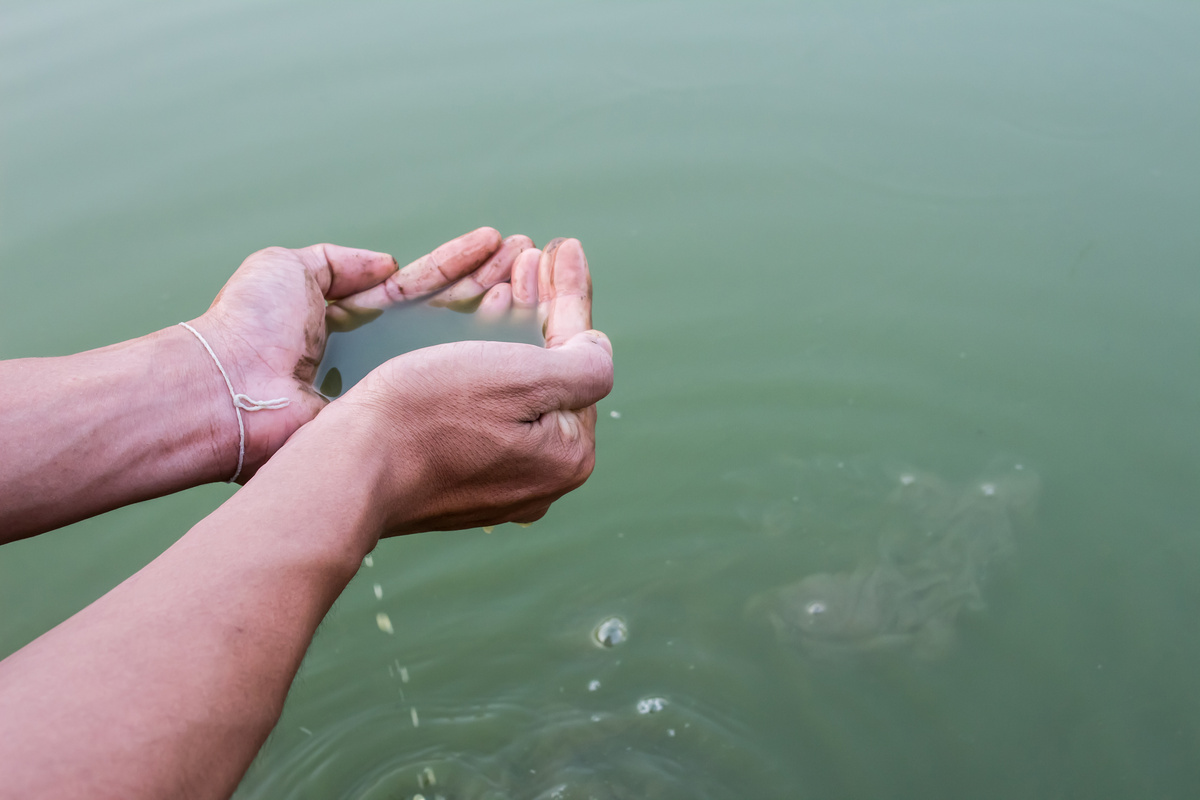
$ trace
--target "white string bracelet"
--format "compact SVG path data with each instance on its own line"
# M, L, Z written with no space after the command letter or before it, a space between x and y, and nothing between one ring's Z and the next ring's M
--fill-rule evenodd
M244 394L235 392L230 378L213 350L206 340L195 328L184 322L180 322L179 325L192 333L202 344L214 361L224 379L234 404L239 428L239 447L237 469L227 483L235 483L243 468L245 441L245 430L241 412L282 409L290 404L290 398L278 398L266 401L256 401Z

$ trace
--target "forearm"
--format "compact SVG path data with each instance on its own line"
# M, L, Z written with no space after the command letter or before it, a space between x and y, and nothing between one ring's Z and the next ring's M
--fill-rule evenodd
M0 543L37 534L120 506L232 475L237 459L237 422L232 403L213 362L196 339L183 328L173 327L124 343L66 357L25 359L0 363Z
M370 505L371 481L361 464L305 437L303 430L247 486L151 564L80 613L0 664L0 777L0 797L228 797L277 720L288 689L317 626L378 537L379 523Z

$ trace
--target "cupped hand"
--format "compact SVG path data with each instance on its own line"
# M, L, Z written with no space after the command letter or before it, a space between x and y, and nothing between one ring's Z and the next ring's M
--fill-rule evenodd
M353 479L374 481L373 501L381 507L383 535L481 526L508 521L529 522L542 517L554 500L582 484L591 473L595 458L595 403L611 390L613 373L611 345L605 335L591 329L591 288L586 258L577 240L556 240L535 257L521 255L511 288L495 292L507 294L508 304L537 302L547 347L501 342L461 342L413 351L382 364L330 406L315 424L333 443L355 442L356 457L349 461L365 472ZM523 273L531 261L537 268L532 276Z
M246 435L244 465L238 482L244 482L302 425L313 419L328 401L312 386L331 329L351 327L378 314L385 306L420 299L442 290L455 291L460 298L482 295L496 283L508 279L515 257L533 244L524 236L502 240L498 231L484 227L450 241L400 270L389 254L320 243L303 249L269 248L250 255L220 291L209 310L190 324L204 335L225 368L235 390L257 401L287 398L287 407L258 413L243 412ZM222 437L237 439L236 421L231 403L227 420L216 423ZM231 461L227 474L235 472Z

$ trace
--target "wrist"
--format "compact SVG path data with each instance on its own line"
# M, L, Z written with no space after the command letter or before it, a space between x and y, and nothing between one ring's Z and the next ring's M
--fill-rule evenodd
M196 335L181 325L176 325L152 335L156 342L156 351L151 361L155 373L161 380L163 396L182 394L191 413L180 416L184 426L192 430L198 483L222 481L229 482L238 470L240 442L238 413L228 387L215 358ZM188 323L211 344L212 334L205 331L201 319Z
M352 576L365 556L373 550L385 529L389 510L378 501L386 495L380 489L387 473L384 455L369 426L356 419L352 409L333 404L325 408L314 420L301 427L237 494L274 517L277 527L288 532L289 544L321 555L326 560L341 565Z

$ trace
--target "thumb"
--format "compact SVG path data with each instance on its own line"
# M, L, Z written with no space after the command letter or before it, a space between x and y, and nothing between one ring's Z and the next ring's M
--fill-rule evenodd
M539 382L547 393L544 399L546 406L542 411L583 409L593 405L609 393L613 385L613 362L611 341L602 333L595 330L587 330L576 334L558 347L543 351L547 369Z

